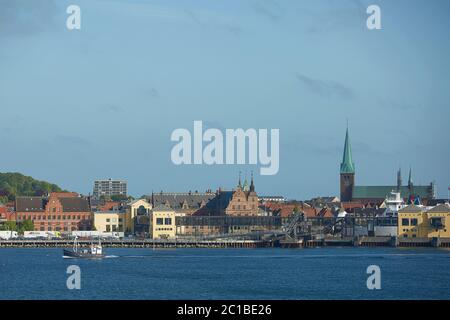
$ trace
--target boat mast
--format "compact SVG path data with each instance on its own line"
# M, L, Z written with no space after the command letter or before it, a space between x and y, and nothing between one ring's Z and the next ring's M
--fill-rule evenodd
M77 251L78 246L77 239L79 237L75 236L73 250L74 252L78 252Z

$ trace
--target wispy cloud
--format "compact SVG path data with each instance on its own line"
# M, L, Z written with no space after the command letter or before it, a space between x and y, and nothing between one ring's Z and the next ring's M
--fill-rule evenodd
M243 30L242 27L231 22L226 17L222 17L210 11L204 11L200 14L189 9L185 9L184 11L187 17L201 28L213 28L225 30L234 35L237 36L241 34Z
M327 99L334 98L338 98L342 99L347 100L353 99L355 95L351 89L344 85L338 82L329 80L325 80L315 79L302 74L297 73L296 76L297 80L302 84L302 86L310 91L314 94Z
M267 1L262 1L258 2L253 5L253 9L255 13L273 22L278 22L283 16L283 10L280 6L279 4L274 1L270 1L266 0Z

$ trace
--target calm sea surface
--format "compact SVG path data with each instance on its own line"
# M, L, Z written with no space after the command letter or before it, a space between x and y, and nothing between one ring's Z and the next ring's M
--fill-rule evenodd
M138 249L105 249L108 258L100 260L63 259L61 249L0 249L0 299L450 299L450 249L350 248L280 249L170 249L166 250ZM67 266L77 264L81 270L81 290L70 290L66 288ZM378 265L381 269L381 290L368 290L366 284L367 277L366 270L369 265Z

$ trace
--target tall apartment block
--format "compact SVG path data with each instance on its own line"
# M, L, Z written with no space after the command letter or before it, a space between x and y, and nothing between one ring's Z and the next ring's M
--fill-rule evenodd
M127 196L127 182L122 180L115 180L110 179L106 180L96 180L94 183L93 193L93 197L97 199L101 197L101 196L105 196L122 195Z

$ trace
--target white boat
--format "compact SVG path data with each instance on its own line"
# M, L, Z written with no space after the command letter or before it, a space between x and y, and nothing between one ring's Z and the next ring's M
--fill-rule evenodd
M79 258L86 258L90 259L95 258L104 258L105 256L103 252L100 240L99 238L98 244L91 244L91 246L87 248L80 248L78 244L77 237L75 237L74 242L74 244L72 250L68 249L63 249L64 257Z

